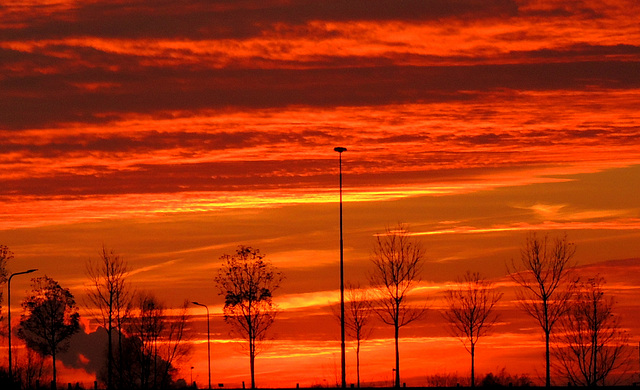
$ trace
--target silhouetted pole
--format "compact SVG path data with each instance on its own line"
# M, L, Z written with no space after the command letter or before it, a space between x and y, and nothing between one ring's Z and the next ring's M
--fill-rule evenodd
M8 354L9 360L9 378L13 386L12 358L12 354L11 337L12 332L11 323L11 293L10 295L11 287L11 280L14 276L31 273L37 271L37 269L29 269L29 270L21 272L14 273L9 276L7 284L8 288L7 295L7 305L8 327L8 344L9 350Z
M208 359L208 386L209 390L211 390L211 364L210 343L210 329L209 310L207 306L208 305L203 304L193 301L192 303L195 305L201 306L205 307L207 314L207 337L208 343L207 341Z
M340 200L340 305L341 337L341 372L342 388L346 388L346 363L345 340L345 313L344 290L344 262L343 239L343 210L342 187L342 171L341 156L343 152L347 150L345 147L337 147L333 150L339 153L339 178Z

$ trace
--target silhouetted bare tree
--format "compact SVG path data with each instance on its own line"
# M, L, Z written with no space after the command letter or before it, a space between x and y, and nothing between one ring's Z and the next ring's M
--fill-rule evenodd
M168 367L175 367L186 358L190 354L192 345L188 342L191 337L188 326L190 322L189 309L189 301L185 300L175 315L173 314L168 322L161 346L161 357L168 365ZM175 373L168 369L162 372L163 378L167 378ZM169 379L164 379L165 382Z
M475 348L479 338L487 334L496 322L497 316L493 311L495 306L503 294L496 291L492 283L481 277L479 273L472 273L468 271L462 278L458 279L456 287L446 291L445 298L448 306L443 315L449 323L452 334L460 339L471 356L471 387L475 387Z
M507 268L511 278L519 287L516 291L519 306L537 321L544 333L545 339L545 354L546 368L545 385L551 387L550 360L550 337L555 325L567 311L575 282L571 280L570 273L572 266L571 262L576 250L575 245L567 241L567 235L550 240L547 235L541 238L534 233L529 234L521 251L520 265L516 265L514 259Z
M419 241L412 237L405 226L401 224L394 229L387 228L384 234L377 234L371 259L374 269L370 277L371 286L377 290L377 298L375 311L383 322L394 327L395 343L395 386L400 388L399 329L420 318L426 311L425 307L418 307L408 304L408 294L420 282L420 273L424 259L424 251Z
M126 280L126 276L128 272L128 266L124 259L112 250L108 250L103 246L98 261L89 261L86 266L86 274L89 280L89 286L87 293L89 309L97 309L99 314L95 316L108 334L107 345L107 365L106 380L107 390L112 388L114 370L113 365L113 332L117 329L118 343L121 348L123 319L130 305L131 295Z
M628 346L628 336L621 326L618 318L613 311L614 303L613 298L606 298L603 286L605 282L602 277L597 276L579 284L575 297L567 314L560 322L560 331L558 335L558 346L554 350L554 355L558 362L557 366L560 372L573 384L587 386L606 385L605 381L613 371L625 366L628 362L631 350Z
M13 254L6 245L0 245L0 320L4 320L3 319L2 305L4 296L3 295L4 289L3 287L7 281L8 272L7 269L7 261L13 258Z
M169 387L173 380L173 375L176 369L175 365L189 354L191 345L187 343L188 304L186 300L178 314L171 314L156 298L149 294L139 294L136 300L135 308L127 320L126 330L127 336L123 341L123 352L118 358L122 357L123 361L117 361L117 365L122 372L123 382L117 385L122 388L156 389Z
M54 280L45 276L32 279L32 294L23 301L22 305L24 312L21 317L18 332L18 337L25 341L26 345L44 356L52 356L53 368L53 382L56 383L56 354L68 348L68 339L79 330L79 313L73 296L69 290L63 288Z
M256 249L240 245L233 255L224 254L220 259L224 261L215 280L221 295L225 297L224 311L225 321L242 337L248 341L250 363L251 389L255 388L255 360L258 344L265 339L267 331L274 322L277 312L277 307L273 301L273 293L278 289L283 278L282 274Z
M349 284L347 287L347 309L345 315L345 324L348 335L352 338L356 340L356 357L357 379L357 387L360 388L360 352L361 342L370 336L372 329L370 325L373 310L371 298L369 292L365 289L361 289L359 285L353 285ZM338 319L341 317L338 312Z
M21 356L17 356L16 368L14 372L15 377L19 378L23 389L38 389L37 383L45 383L52 380L48 373L51 371L48 363L42 355L29 348L24 348L24 354Z

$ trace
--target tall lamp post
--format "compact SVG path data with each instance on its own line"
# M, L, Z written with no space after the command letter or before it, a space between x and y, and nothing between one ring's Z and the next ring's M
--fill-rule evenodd
M207 305L197 302L193 301L192 304L200 306L205 307L207 314L207 337L208 343L207 341L208 359L208 386L209 390L211 390L211 364L210 343L210 329L209 310Z
M342 153L346 151L347 149L343 147L335 147L333 150L339 153L339 177L340 199L340 311L341 333L341 372L342 388L346 388L346 369L345 334L345 313L344 290L344 260L343 237L343 210L342 187Z
M7 294L7 306L8 328L8 345L9 349L8 351L9 363L9 378L12 384L13 383L12 362L12 354L11 337L12 333L11 322L11 280L14 276L31 273L37 271L37 269L29 269L29 270L21 272L14 273L9 276L7 284L8 289Z

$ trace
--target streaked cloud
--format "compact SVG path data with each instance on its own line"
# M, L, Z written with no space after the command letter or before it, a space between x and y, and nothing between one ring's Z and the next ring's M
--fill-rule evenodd
M346 278L366 285L373 236L398 222L406 222L428 253L423 281L413 298L432 301L434 311L442 308L441 293L463 271L481 269L505 294L497 333L486 340L486 362L507 362L508 370L542 370L540 341L534 325L513 310L513 287L505 277L504 263L517 255L525 231L566 232L577 243L583 273L603 272L626 311L635 311L636 259L640 244L640 209L636 197L640 157L640 31L637 20L640 4L633 0L538 1L516 0L292 1L87 1L9 0L0 7L0 241L17 253L12 267L34 267L72 288L80 299L84 293L83 264L104 244L112 246L131 263L131 282L176 306L185 298L206 302L214 311L215 346L221 351L215 362L227 387L242 384L245 360L228 335L220 314L222 301L212 284L220 256L243 244L259 248L288 276L277 297L283 311L276 329L279 335L259 366L262 386L292 386L300 380L295 371L309 373L308 385L329 385L327 378L337 377L337 334L329 306L337 301L337 157L332 147L343 145ZM425 353L443 357L426 370L432 374L467 365L467 356L437 314L403 332L403 353L410 384L423 385ZM366 382L382 385L390 377L391 332L378 324L374 338L365 345ZM96 358L77 348L65 373L80 377ZM199 337L193 362L202 384L204 314L194 310ZM29 283L16 279L16 300ZM97 337L89 324L85 339Z

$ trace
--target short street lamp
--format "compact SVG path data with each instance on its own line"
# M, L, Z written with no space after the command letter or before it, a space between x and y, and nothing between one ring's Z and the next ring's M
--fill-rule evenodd
M7 298L7 306L8 328L8 343L9 351L8 349L9 365L9 378L12 384L13 383L12 360L12 353L11 338L12 334L11 319L11 280L14 276L31 273L37 271L37 269L29 269L29 270L21 272L14 273L9 276L7 284L8 285Z
M205 307L207 314L207 337L208 343L207 341L208 359L208 388L211 389L211 363L210 342L210 329L209 310L207 306L208 305L203 304L193 301L192 304L200 306Z

